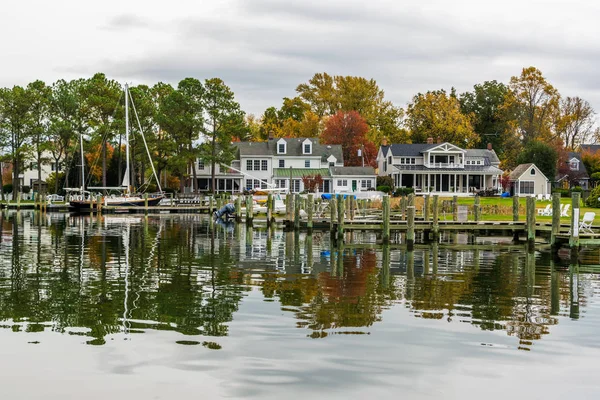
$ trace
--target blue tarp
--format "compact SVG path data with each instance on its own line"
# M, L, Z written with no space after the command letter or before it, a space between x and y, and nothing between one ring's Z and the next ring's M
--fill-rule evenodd
M501 197L508 198L506 197L511 197L511 196L509 192L505 192L501 194Z
M329 193L325 193L321 195L321 198L324 200L330 200L335 196L337 195ZM355 200L356 198L356 196L354 195L347 194L343 194L343 198L346 199L347 197L348 196L352 196Z

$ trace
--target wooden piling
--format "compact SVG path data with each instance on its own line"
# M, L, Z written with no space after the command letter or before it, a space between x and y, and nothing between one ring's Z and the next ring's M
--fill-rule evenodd
M535 247L535 198L528 195L526 205L526 212L527 240L528 250L533 251Z
M389 195L384 195L382 204L383 208L383 226L382 239L383 243L390 243L390 199Z
M252 195L248 195L247 197L246 195L246 224L251 225L252 225L253 217L253 197Z
M415 235L415 205L411 205L407 207L407 228L406 239L408 251L414 249Z
M429 221L430 215L430 195L425 195L424 198L423 213L424 221L427 222Z
M146 192L144 195L144 214L147 215L148 215L148 195ZM101 199L98 208L100 212L100 210L102 201L102 197Z
M474 203L474 219L476 222L480 221L481 217L481 211L480 200L480 196L475 196Z
M336 195L329 200L330 212L330 230L332 237L335 236L336 229L337 211L337 200Z
M344 196L342 195L338 195L337 200L338 198L338 205L337 203L338 209L338 215L337 234L338 240L343 244L344 234L345 212L345 207Z
M579 226L580 208L579 210L580 202L580 192L572 192L572 204L571 221L571 225L569 241L569 245L573 251L579 248Z
M267 226L269 226L270 225L272 221L272 217L273 213L272 206L273 199L272 192L268 192L266 207L267 207Z
M241 202L242 198L241 195L238 195L235 202L235 218L237 222L240 222L242 218L242 211Z
M311 230L312 232L313 224L313 217L314 201L313 197L314 197L312 193L309 193L307 197L307 228L310 234Z
M302 203L301 202L300 196L299 194L295 194L294 199L294 229L299 231L300 227L300 211Z
M512 199L513 199L513 206L512 210L513 216L513 220L514 222L518 222L519 220L519 196L515 195Z
M436 239L439 235L439 196L437 195L433 195L433 201L432 208L433 218L432 225L433 231L433 235Z
M400 199L400 206L401 214L401 218L404 222L406 219L406 211L407 203L406 196L404 195L402 195Z
M560 193L552 193L552 223L551 238L550 242L551 246L556 247L557 242L556 237L558 235L560 228Z
M452 217L455 222L458 220L458 196L454 195L453 197L452 204Z

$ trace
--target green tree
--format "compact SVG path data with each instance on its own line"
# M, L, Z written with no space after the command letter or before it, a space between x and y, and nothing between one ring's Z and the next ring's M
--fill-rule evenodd
M19 175L23 164L26 146L29 142L28 131L28 127L30 115L30 99L27 90L20 86L15 86L11 89L6 88L0 89L0 132L2 137L2 141L10 150L10 161L13 167L13 193L20 193Z
M554 181L556 174L556 166L558 158L558 152L550 145L540 141L533 141L528 143L519 155L517 159L517 164L530 163L534 163L551 182Z
M159 178L163 177L163 171L166 174L171 156L177 152L177 146L170 132L161 124L168 119L163 113L169 108L165 105L175 89L171 85L160 82L152 86L152 98L156 112L154 118L156 122L156 128L155 141L151 145L151 152L157 167L157 173ZM166 175L163 181L163 187L167 186Z
M211 166L211 187L214 192L216 190L215 171L215 165L223 163L226 164L230 163L234 156L233 148L231 144L232 137L241 135L239 134L245 131L244 114L239 105L235 100L234 94L228 86L219 78L214 78L205 80L205 87L206 91L204 99L204 105L206 116L206 122L203 128L203 134L205 141L200 147L200 156L205 162L209 162Z
M50 106L52 91L51 87L47 86L44 82L38 80L27 85L27 90L30 103L27 130L27 134L31 139L32 148L36 164L38 185L39 184L38 190L41 190L41 177L42 165L49 160L45 156L45 151L50 148L49 141L48 131L50 112Z
M471 122L472 116L463 114L461 111L459 101L453 96L449 96L444 90L440 90L416 95L408 106L405 123L410 132L412 143L425 143L428 138L440 139L441 141L449 142L464 148L472 148L478 143L479 139L474 130Z
M473 127L475 132L479 137L479 143L491 143L498 156L502 159L504 158L505 145L508 140L507 136L511 134L508 123L509 119L502 106L508 93L508 87L502 83L494 81L486 81L481 84L476 84L472 92L466 92L460 95L459 99L462 113L466 115L473 115Z

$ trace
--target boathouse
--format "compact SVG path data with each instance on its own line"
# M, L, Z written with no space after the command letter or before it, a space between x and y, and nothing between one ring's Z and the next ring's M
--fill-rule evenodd
M531 163L518 165L509 175L510 183L510 195L529 196L539 196L537 195L549 196L551 192L551 184L549 180L535 164Z
M379 176L392 176L395 187L401 187L414 188L415 193L450 193L458 195L469 195L485 190L495 193L501 193L501 185L500 178L503 172L499 167L500 162L495 152L490 145L485 149L463 149L453 144L446 142L433 144L433 139L429 138L427 143L413 144L400 144L382 145L379 150L377 159Z

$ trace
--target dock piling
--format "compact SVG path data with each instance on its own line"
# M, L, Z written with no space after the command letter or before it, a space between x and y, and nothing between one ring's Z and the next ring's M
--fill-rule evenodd
M267 198L267 204L266 202L267 210L267 226L271 226L270 225L272 222L273 211L272 207L273 199L272 192L269 192Z
M383 226L382 239L383 243L390 243L390 199L389 195L384 195L383 198Z
M295 194L294 199L294 230L298 231L300 228L300 210L302 205L301 203L301 199L299 194Z
M556 247L557 241L556 236L558 235L560 227L560 193L552 193L552 224L551 237L550 244L554 247Z
M313 224L313 217L314 201L313 197L314 197L312 193L309 193L307 197L307 228L310 234L311 230L312 232Z
M528 195L526 205L526 212L527 220L526 218L527 234L527 245L529 251L533 251L535 247L535 198Z
M345 209L345 205L344 196L342 195L338 195L337 200L338 198L338 205L337 203L338 209L338 217L337 232L338 240L343 244L344 234Z
M480 221L481 215L480 196L476 195L474 201L474 219L476 222Z
M407 247L409 251L414 249L415 235L415 206L410 204L407 208L407 230L406 237Z
M454 222L458 221L458 196L454 195L453 197L452 204L452 217Z
M241 195L238 195L235 202L235 218L237 222L240 222L242 218L242 211L241 202L242 198Z
M432 228L434 239L438 237L439 235L439 196L437 195L433 195L433 199L432 212L433 215Z
M572 208L570 230L569 245L572 251L579 248L579 221L580 211L579 207L580 203L580 192L572 192Z

